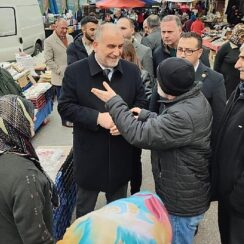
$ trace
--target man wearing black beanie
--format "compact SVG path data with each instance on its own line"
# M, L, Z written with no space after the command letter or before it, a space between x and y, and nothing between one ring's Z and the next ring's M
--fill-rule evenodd
M172 57L165 60L157 68L158 92L163 99L160 101L162 110L159 115L155 113L142 109L134 108L130 111L126 103L111 89L107 83L104 83L105 91L92 88L92 93L105 102L105 105L118 129L122 136L130 143L135 146L146 149L151 149L152 168L155 184L156 193L159 195L168 210L173 232L173 237L172 244L179 244L181 243L192 244L196 227L202 219L205 212L208 210L210 202L210 180L209 172L210 140L212 117L211 107L206 99L200 90L200 85L194 81L195 77L194 68L190 62L186 60Z

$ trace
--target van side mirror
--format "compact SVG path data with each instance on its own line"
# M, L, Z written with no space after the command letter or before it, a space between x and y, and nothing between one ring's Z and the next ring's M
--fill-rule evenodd
M22 45L23 44L23 40L22 37L19 37L19 41Z

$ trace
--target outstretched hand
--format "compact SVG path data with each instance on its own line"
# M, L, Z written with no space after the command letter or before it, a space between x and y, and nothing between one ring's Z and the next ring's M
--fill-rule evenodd
M108 84L107 82L103 82L103 85L106 90L106 91L95 88L92 88L91 92L95 95L101 100L105 102L106 102L116 95L116 94L113 90Z

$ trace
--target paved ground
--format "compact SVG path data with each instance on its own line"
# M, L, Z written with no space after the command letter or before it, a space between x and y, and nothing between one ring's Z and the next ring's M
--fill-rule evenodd
M49 123L39 129L37 133L33 139L33 143L35 147L40 146L59 146L72 145L72 129L61 126L61 122L58 114L56 110L56 106L54 106L54 110L49 117ZM199 228L199 231L195 239L195 244L220 244L219 237L217 226L216 205L214 202L211 206ZM151 170L150 157L150 153L148 150L144 150L142 155L143 169L143 181L142 190L154 191L154 187ZM99 197L98 202L96 208L99 208L105 204L105 199L102 193Z

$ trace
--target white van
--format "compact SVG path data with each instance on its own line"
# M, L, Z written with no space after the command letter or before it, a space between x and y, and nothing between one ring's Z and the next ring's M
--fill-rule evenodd
M43 21L39 5L37 0L0 0L0 62L9 61L15 60L15 54L22 51L28 54L36 54L41 51L43 46L43 42L45 38L45 34Z

